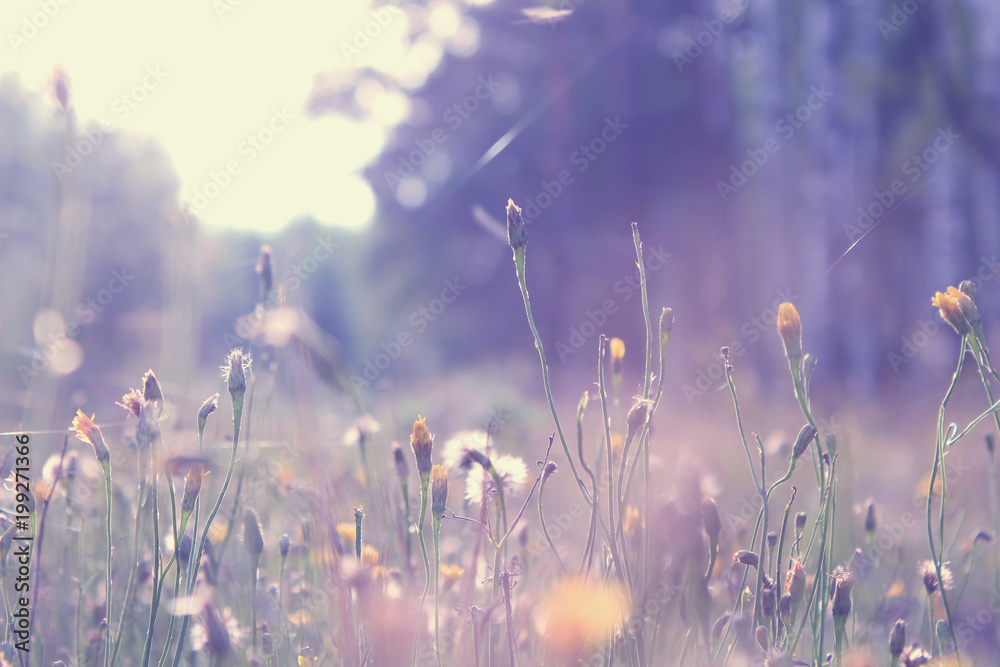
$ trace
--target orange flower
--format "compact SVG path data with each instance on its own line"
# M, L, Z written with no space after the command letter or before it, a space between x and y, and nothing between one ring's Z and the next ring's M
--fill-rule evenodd
M89 443L94 449L99 462L104 466L110 463L110 453L99 427L94 423L93 419L95 415L89 418L80 410L78 410L72 424L76 437L80 440Z
M932 300L932 306L937 307L942 318L958 333L963 336L973 331L971 326L979 321L978 311L970 298L965 294L953 286L949 286L946 293L936 292Z
M784 302L779 305L777 321L777 327L784 344L786 355L789 359L796 359L802 357L801 337L802 327L800 318L794 305L788 302Z

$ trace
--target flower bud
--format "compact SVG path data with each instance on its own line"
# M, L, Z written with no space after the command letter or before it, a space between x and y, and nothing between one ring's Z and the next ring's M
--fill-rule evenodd
M527 240L525 225L523 221L521 211L523 210L515 204L512 199L509 199L506 210L507 218L507 222L508 240L511 247L515 252L526 246Z
M777 324L778 331L784 345L786 356L791 362L802 358L801 336L802 328L800 317L794 305L788 302L784 302L779 305Z
M733 561L733 565L740 564L757 568L759 563L759 559L757 554L751 551L745 550L740 550L734 556Z
M243 537L244 545L250 556L252 566L255 572L257 570L264 547L260 526L256 513L251 509L247 509L244 516L244 528Z
M192 512L201 489L204 472L204 465L200 462L195 462L191 466L185 479L184 490L182 498L182 513L186 514Z
M804 453L817 434L817 429L810 424L806 424L800 431L793 446L792 459L797 460Z
M393 455L396 473L401 481L406 481L409 472L404 453L402 449L398 443L393 443Z
M217 393L204 401L198 412L197 418L198 422L199 433L203 435L206 425L208 416L214 412L217 409L218 405L219 394Z
M413 431L411 438L411 445L415 457L417 470L422 479L426 480L432 470L431 454L433 443L433 437L426 426L425 420L422 416L418 416L418 419L414 422Z
M432 516L439 521L443 518L446 506L448 491L448 478L447 471L443 465L434 465L432 470L431 479Z
M286 533L281 535L278 542L279 554L282 558L287 558L290 550L290 536Z
M906 641L906 621L903 619L898 619L895 623L891 631L889 642L889 648L890 656L897 658L901 655L904 649Z

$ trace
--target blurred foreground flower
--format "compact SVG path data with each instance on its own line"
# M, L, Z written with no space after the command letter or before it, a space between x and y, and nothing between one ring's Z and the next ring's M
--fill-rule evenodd
M588 649L609 638L623 623L629 611L625 593L615 584L604 585L594 581L585 581L575 576L562 580L546 597L541 605L538 617L544 644L551 655L559 659L572 662L583 658Z
M505 492L512 490L524 485L527 479L527 466L521 458L508 455L502 455L491 460ZM495 480L485 472L481 473L477 471L469 474L466 483L465 498L474 504L480 502L484 496L496 488Z

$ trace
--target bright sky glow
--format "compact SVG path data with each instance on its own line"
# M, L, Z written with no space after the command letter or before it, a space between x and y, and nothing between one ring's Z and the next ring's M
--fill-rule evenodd
M428 8L384 6L379 10L360 0L264 2L257 0L187 0L160 3L129 0L4 0L0 16L0 73L17 72L27 88L48 93L54 67L63 67L72 81L71 98L82 128L103 122L118 131L155 137L165 148L182 180L181 199L211 227L277 230L295 216L311 214L324 223L362 229L375 212L375 197L359 171L378 156L392 127L407 118L411 107L405 94L370 83L357 87L354 98L372 119L367 125L339 116L308 117L303 110L318 74L350 82L360 65L382 70L411 90L419 88L441 60L446 49L458 55L471 55L479 46L478 26L455 1L439 0ZM426 29L412 46L407 38L411 31Z

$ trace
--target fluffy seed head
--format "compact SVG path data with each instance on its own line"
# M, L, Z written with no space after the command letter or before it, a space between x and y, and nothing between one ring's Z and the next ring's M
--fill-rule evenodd
M429 431L426 425L425 420L422 416L418 416L418 419L414 422L411 443L415 458L417 470L420 476L425 479L430 475L432 467L431 457L431 453L433 445L433 436Z

